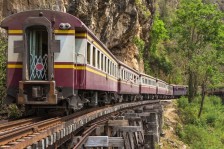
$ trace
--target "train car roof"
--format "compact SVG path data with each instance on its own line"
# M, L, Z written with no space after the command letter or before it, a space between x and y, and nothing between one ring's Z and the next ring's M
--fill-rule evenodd
M128 69L135 72L135 73L139 74L140 73L136 70L132 68L126 64L118 60L118 63Z
M170 84L173 85L175 87L188 87L188 85L182 85Z
M32 10L30 11L25 11L13 14L5 18L1 23L1 27L9 30L22 30L23 28L23 24L28 17L45 17L49 19L49 21L51 21L52 28L57 29L59 28L59 24L63 22L64 23L69 23L73 25L75 26L73 27L81 27L85 26L83 22L81 21L76 17L70 14L62 12L50 10Z
M100 43L100 47L101 45L110 55L110 57L111 55L113 59L118 63L119 63L119 61L112 53L104 44L100 41L88 27L83 23L84 25L82 26L86 29L87 33L89 33L94 39L95 40L96 40L99 45Z
M140 75L151 78L156 80L156 78L152 76L142 73L140 73Z
M157 78L157 81L167 84L168 84L168 83L164 81Z

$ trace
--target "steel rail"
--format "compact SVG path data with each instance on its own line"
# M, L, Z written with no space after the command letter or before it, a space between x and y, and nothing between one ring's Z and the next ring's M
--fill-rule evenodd
M43 117L38 117L36 118L22 119L20 120L12 121L1 124L0 125L0 136L1 134L1 133L10 129L12 129L19 126L24 125L28 125L38 121L43 120Z
M28 126L24 126L24 127L9 131L5 132L5 134L1 134L0 139L0 145L3 145L11 141L13 141L20 138L31 134L39 131L44 129L45 128L55 125L56 125L61 122L60 119L61 118L52 118L47 120L46 120L32 124Z
M91 110L89 109L75 113L65 117L42 121L31 125L28 127L21 129L9 134L2 136L0 136L0 149L1 147L16 148L24 148L29 146L34 145L37 143L43 144L43 142L51 142L50 145L55 144L59 138L59 140L62 138L74 132L85 125L91 122L91 123L98 118L103 117L109 114L110 113L119 112L126 109L131 108L142 106L144 105L157 103L160 101L158 100L149 101L141 101L129 103L123 103L113 106L94 108ZM44 141L47 140L49 141Z

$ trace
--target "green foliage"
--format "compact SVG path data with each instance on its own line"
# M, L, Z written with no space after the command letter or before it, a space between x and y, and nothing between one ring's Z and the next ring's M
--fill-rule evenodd
M1 103L6 94L6 50L7 46L6 41L0 39L0 98L1 96L0 103Z
M139 9L140 9L142 13L145 18L149 18L151 15L151 13L147 8L145 4L143 4L142 0L135 0L135 3Z
M215 148L220 149L218 148L223 148L224 141L224 137L223 133L224 129L224 118L223 116L224 112L224 108L222 104L221 103L221 99L217 97L213 96L209 97L206 97L205 100L204 109L202 117L200 118L197 117L197 112L199 109L200 104L201 100L198 96L192 103L188 103L188 102L187 98L181 97L183 98L178 99L178 107L180 114L181 119L184 124L183 128L180 126L177 127L176 132L179 137L192 148L198 149L202 149L206 148L211 149Z
M136 36L133 38L133 42L137 47L139 51L139 60L141 58L142 60L143 56L143 52L145 47L145 42L140 38Z
M151 38L151 41L150 52L151 50L154 54L157 50L157 46L161 40L164 40L168 38L167 31L165 27L165 26L164 22L160 19L159 20L158 16L155 16L151 32L150 34Z
M8 111L8 117L12 119L16 119L21 117L22 115L22 113L19 109L15 104L11 104L10 106L9 104Z
M167 56L166 50L163 44L164 41L162 40L167 40L168 38L167 30L166 30L164 22L160 19L159 18L157 14L154 18L153 25L150 33L150 37L151 41L150 42L150 46L148 50L146 53L148 52L148 57L145 57L145 58L144 62L147 58L147 60L144 64L145 64L145 68L146 72L152 75L159 77L160 72L165 73L166 75L170 74L171 71L169 70L172 70L172 65L168 57ZM149 66L150 68L150 69L148 68Z

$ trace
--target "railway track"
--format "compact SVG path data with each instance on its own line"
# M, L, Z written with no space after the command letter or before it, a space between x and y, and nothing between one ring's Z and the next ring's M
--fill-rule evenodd
M43 148L47 148L55 143L59 140L71 134L76 132L86 124L91 124L92 129L86 132L83 138L84 141L88 135L94 127L101 123L106 121L113 115L117 113L127 109L145 105L160 102L157 100L155 101L142 101L131 103L124 103L112 106L101 107L93 108L77 112L68 116L52 118L44 120L39 121L35 121L31 119L14 122L10 122L5 124L0 125L0 148L32 148L36 146Z
M5 133L11 130L18 129L16 128L24 127L36 122L46 119L47 118L41 117L38 117L34 118L27 118L19 120L12 121L6 122L2 124L0 124L0 136L1 136Z

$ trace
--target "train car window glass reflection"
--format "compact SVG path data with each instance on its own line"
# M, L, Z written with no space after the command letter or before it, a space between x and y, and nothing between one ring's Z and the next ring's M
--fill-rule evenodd
M104 66L103 68L104 58L102 52L101 54L101 68L102 72L103 70Z
M93 63L92 64L95 68L96 64L96 60L95 62L96 58L96 49L97 48L93 47L93 52L92 57Z
M29 66L29 79L32 80L48 80L48 33L46 27L42 26L33 26L26 29L26 33L28 49L29 54L28 58Z
M114 68L113 72L113 76L115 76L115 64L113 64L113 70Z
M111 63L111 70L110 74L113 75L113 63L111 61L110 65Z
M110 62L108 58L107 63L107 73L110 74Z
M113 64L112 71L113 69L112 74L114 77L114 70L115 72L114 66L115 66L113 62Z
M101 67L100 62L100 52L101 51L97 50L97 65L98 69L102 69L99 67Z
M116 76L116 65L114 63L114 76Z
M117 66L115 64L115 77L117 77Z
M113 75L113 64L114 63L110 62L110 75Z
M89 42L87 44L87 64L90 64L90 51L91 53L90 49L91 51L91 46Z
M107 59L105 55L104 60L104 72L106 72L107 68L106 70L107 63L106 65Z

